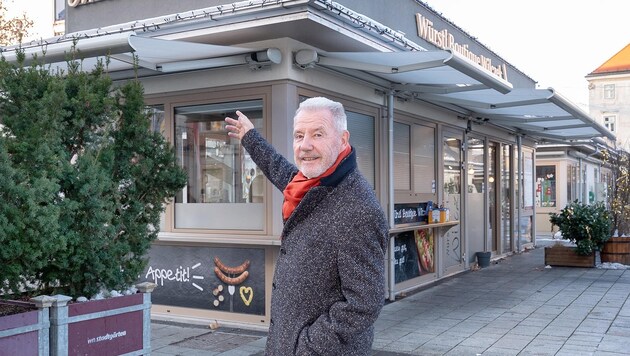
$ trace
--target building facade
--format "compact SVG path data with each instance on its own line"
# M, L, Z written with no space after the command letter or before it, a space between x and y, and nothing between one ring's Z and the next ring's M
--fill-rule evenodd
M630 152L630 43L592 72L585 76L588 82L589 92L589 106L591 116L606 127L617 136L616 143L618 147Z
M553 231L549 219L549 213L557 213L569 203L576 200L588 204L599 202L607 202L609 189L612 183L612 173L604 154L605 150L612 153L618 150L630 151L630 104L628 104L630 96L630 46L629 44L586 76L589 92L589 108L590 116L615 135L615 139L595 139L585 142L566 144L557 144L537 145L536 187L537 225L537 232L546 233Z
M546 234L558 232L558 227L552 227L549 214L559 212L569 203L577 201L587 204L591 204L599 202L608 203L609 189L612 177L611 163L606 161L605 151L614 152L615 148L603 140L594 140L590 142L575 144L545 144L537 146L536 160L535 191L536 221L536 232Z
M163 133L174 145L179 163L188 173L188 184L165 209L159 238L152 247L147 268L140 278L159 284L153 295L153 317L204 321L210 319L267 327L272 275L280 243L282 194L274 189L238 142L228 137L222 120L240 110L252 119L257 129L285 156L292 157L292 117L301 99L323 95L343 103L347 111L351 144L357 149L359 168L371 184L390 220L390 243L385 263L388 286L382 297L393 300L401 293L468 270L475 261L475 252L488 251L496 257L508 255L535 244L536 218L536 145L546 142L578 141L609 132L554 91L536 89L533 80L420 1L397 1L395 10L389 1L331 0L170 1L68 0L65 16L66 35L46 48L45 60L63 68L63 59L74 40L85 57L84 68L105 55L110 56L109 72L117 82L137 78L143 83L154 129ZM218 264L246 267L247 277L225 283L213 271ZM42 52L41 45L25 48L27 55ZM10 48L2 53L12 61Z

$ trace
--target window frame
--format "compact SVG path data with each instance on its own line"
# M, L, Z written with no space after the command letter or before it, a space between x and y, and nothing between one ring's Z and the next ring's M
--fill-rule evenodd
M604 84L603 87L603 98L606 99L615 99L616 93L616 89L615 84Z
M558 182L559 168L557 164L545 163L541 163L536 165L535 170L535 180L536 184L535 197L535 204L536 208L551 208L556 209L558 206ZM549 187L543 182L539 181L542 177L538 175L540 173L550 172L553 171L553 179L549 178L547 179L550 183ZM543 205L543 198L546 194L546 189L550 189L553 202L553 205Z
M607 115L603 115L603 119L602 119L604 127L606 127L610 132L615 133L617 132L617 128L616 121L617 116L613 114L605 114ZM611 126L613 127L611 129L610 125Z
M437 155L438 149L437 145L438 139L438 131L437 124L402 114L395 113L394 123L404 124L409 126L409 170L410 180L409 189L394 189L394 201L396 204L415 203L427 201L436 201L437 198L440 175L437 166L438 162ZM414 149L415 145L414 130L415 126L422 126L433 130L433 182L432 184L434 188L432 192L415 192L416 183L415 179L419 179L414 174L415 161ZM440 145L443 142L439 141Z
M163 134L170 144L175 148L175 140L174 136L175 126L174 112L176 107L214 104L252 100L262 100L262 106L263 128L259 131L263 137L270 137L269 131L271 127L271 86L266 87L218 89L200 91L196 90L145 96L145 106L149 107L163 104L164 110L165 130ZM171 197L163 215L163 225L160 233L188 233L210 235L261 235L261 241L272 232L272 195L273 190L269 181L265 180L263 191L264 208L263 213L263 225L261 230L225 229L179 228L175 227L175 196Z

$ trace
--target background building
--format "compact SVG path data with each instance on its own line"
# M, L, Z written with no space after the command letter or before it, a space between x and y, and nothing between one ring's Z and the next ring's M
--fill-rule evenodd
M618 147L630 152L630 44L629 44L603 63L603 64L586 76L588 82L589 92L589 106L591 116L597 120L615 134L617 138L616 142Z
M595 139L586 142L559 144L555 143L537 145L536 181L537 232L550 233L549 213L557 213L570 202L577 200L584 203L607 202L612 176L611 170L603 155L605 150L630 150L630 44L607 60L600 66L586 76L589 90L589 109L591 117L600 123L616 136L616 140L608 139Z

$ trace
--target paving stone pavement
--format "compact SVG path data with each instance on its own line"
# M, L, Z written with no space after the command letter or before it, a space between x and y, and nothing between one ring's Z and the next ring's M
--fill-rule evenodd
M630 355L630 270L560 267L544 268L544 247L550 240L540 239L537 248L493 262L488 268L464 273L386 304L376 322L372 356L419 355L475 356L544 355L571 356L593 355L610 356ZM152 326L151 355L173 356L218 355L224 356L263 355L266 332L220 327L214 330L204 327L153 321Z

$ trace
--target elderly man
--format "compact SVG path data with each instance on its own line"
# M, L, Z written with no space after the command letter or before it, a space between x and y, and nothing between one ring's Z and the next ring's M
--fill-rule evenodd
M357 168L355 150L350 146L346 115L341 104L322 97L307 99L300 104L294 118L293 143L295 166L282 156L254 130L251 121L238 111L238 120L226 118L229 136L241 139L241 143L266 176L285 195L282 210L284 223L280 252L276 265L272 286L271 317L265 355L368 355L373 341L373 325L382 307L385 295L384 264L388 227L384 213L372 189Z

